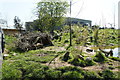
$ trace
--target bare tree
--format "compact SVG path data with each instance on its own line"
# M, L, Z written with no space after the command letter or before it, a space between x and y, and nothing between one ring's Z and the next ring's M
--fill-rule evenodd
M14 20L14 24L16 25L14 25L16 29L18 29L20 32L21 33L23 26L22 28L21 19L20 21L19 17L15 16Z

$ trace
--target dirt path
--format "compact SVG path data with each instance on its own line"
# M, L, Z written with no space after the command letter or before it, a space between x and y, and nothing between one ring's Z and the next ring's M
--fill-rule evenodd
M71 66L73 65L69 64L66 62L60 60L59 57L55 58L55 60L50 63L52 64L47 63L45 64L51 67L52 68L57 68L65 66Z
M40 50L50 51L54 51L58 52L62 51L66 51L67 50L63 47L53 46L49 46L51 47L46 47Z

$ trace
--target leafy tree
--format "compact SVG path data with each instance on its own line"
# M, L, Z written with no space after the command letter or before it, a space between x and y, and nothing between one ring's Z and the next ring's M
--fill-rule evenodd
M50 32L59 27L63 25L64 19L64 15L65 15L67 11L68 3L66 2L62 2L59 0L59 3L58 1L54 1L54 0L53 1L45 2L43 0L37 4L37 14L35 14L39 17L38 18L35 22L35 28L33 29L37 30L40 29L38 30L45 31L50 31Z

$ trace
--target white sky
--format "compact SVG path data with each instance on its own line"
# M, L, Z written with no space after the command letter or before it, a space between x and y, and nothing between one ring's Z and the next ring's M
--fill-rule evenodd
M114 9L115 11L115 23L117 28L118 22L118 1L120 1L120 0L72 0L72 3L74 3L72 6L72 12L71 17L75 17L88 20L91 20L93 25L95 24L99 25L103 25L104 27L105 23L108 27L111 26L107 23L109 23L113 24L114 22ZM24 24L27 21L31 21L35 19L35 15L33 13L37 2L41 1L39 0L0 0L0 18L2 18L8 21L8 25L11 26L15 25L14 24L14 20L13 22L14 16L18 16ZM69 14L66 15L69 16ZM66 0L69 1L71 0ZM114 8L115 5L115 10Z

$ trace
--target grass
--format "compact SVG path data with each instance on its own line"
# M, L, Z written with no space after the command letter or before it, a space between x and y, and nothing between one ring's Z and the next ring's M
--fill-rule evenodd
M102 53L101 52L97 52L97 53L94 58L93 60L97 62L102 62L103 63L107 61L108 60L106 56Z
M31 51L19 54L8 59L11 60L21 60L21 59L25 61L31 61L43 63L46 63L53 59L57 54L55 52L51 51L45 51L37 50L33 50Z
M111 59L115 61L119 61L120 63L120 58L116 57L109 57L109 59Z

